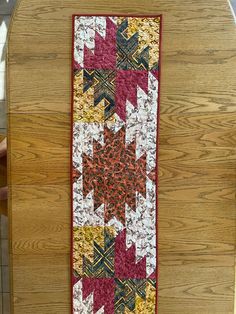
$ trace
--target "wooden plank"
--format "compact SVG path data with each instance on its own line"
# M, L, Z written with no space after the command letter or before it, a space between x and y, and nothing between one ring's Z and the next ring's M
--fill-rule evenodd
M177 144L175 145L162 145L159 156L160 160L160 165L165 164L163 163L171 161L173 168L180 161L182 165L191 166L201 166L203 167L203 171L208 169L204 169L204 163L209 167L215 168L220 167L220 168L224 167L228 168L235 169L234 164L236 149L229 147L206 147L198 146L193 144L190 151L187 146L182 146ZM191 161L196 163L194 165ZM225 161L227 157L227 162ZM173 160L175 162L173 165ZM232 171L232 175L234 174Z
M69 113L71 107L70 103L71 99L70 74L70 55L68 54L66 59L60 59L49 58L45 60L37 61L37 58L26 64L14 64L8 78L11 83L12 92L9 95L12 105L10 110L14 112L15 107L14 103L17 103L17 108L16 112L55 112L59 113L64 112ZM27 95L19 95L19 88L24 89L27 85ZM25 104L21 106L24 98ZM55 92L59 96L55 98ZM56 76L59 79L55 79L55 74ZM41 97L42 93L45 97ZM19 98L19 102L15 100Z
M175 186L192 185L201 182L201 184L214 186L215 185L224 186L231 185L235 183L235 166L234 161L228 163L220 162L215 161L209 162L203 158L202 162L199 162L197 157L192 160L197 162L195 164L191 163L191 153L188 157L189 161L185 162L180 162L174 159L171 154L175 155L176 151L169 149L168 156L170 161L165 162L159 161L159 177L160 187L171 187ZM185 157L183 154L183 160ZM181 157L178 159L181 160Z
M34 52L34 45L38 44L38 52L42 54L46 54L50 53L57 54L58 51L66 53L68 44L70 43L70 37L65 35L69 33L70 27L70 17L75 11L70 9L64 29L58 29L58 20L53 17L49 23L50 29L42 29L40 23L33 17L25 18L22 21L16 20L16 26L22 29L22 34L21 32L17 38L13 33L14 48L12 47L15 53L25 53ZM194 34L197 30L197 24L193 25L193 29L189 31L189 26L185 27L182 27L182 32L173 33L173 30L168 29L168 25L171 25L172 21L171 18L168 24L167 23L165 14L165 21L163 33L163 44L166 45L168 41L167 51L183 50L183 47L195 52L200 49L205 49L211 52L213 48L219 50L223 50L227 49L231 50L235 49L235 44L233 31L234 29L234 24L229 25L233 18L228 18L218 31L219 32L213 32L209 38L209 32L205 26L206 31L198 34L198 36L193 39ZM101 14L108 11L104 9L99 11L94 7L90 7L86 9L87 4L84 4L84 9L80 8L79 12L80 14L85 13L101 13ZM142 7L139 12L134 12L134 8L127 8L126 10L134 14L147 14L147 9ZM27 29L25 25L30 21L32 29L31 33L27 35ZM156 10L148 11L149 14L159 14L164 12L157 8ZM180 24L181 26L183 17L179 17L176 27L177 31ZM66 14L65 7L60 12L58 7L58 16L61 15ZM115 12L122 14L122 11L117 9ZM27 41L27 37L31 37L29 41ZM27 45L21 45L22 41ZM54 33L58 37L55 39ZM206 25L207 17L204 24ZM190 6L187 2L186 6ZM32 10L33 13L36 12Z
M232 300L233 296L233 267L211 267L202 269L201 265L197 266L195 263L194 267L191 265L161 266L160 271L160 282L166 282L159 289L159 312L164 314L175 313L183 314L196 313L215 313L220 314L224 313L231 314L233 313L233 304ZM171 260L176 258L172 256Z
M162 13L165 15L164 36L164 45L167 39L172 42L173 50L177 50L180 46L188 49L207 48L212 49L213 44L215 49L221 49L235 47L234 35L230 33L234 26L231 15L226 3L219 1L215 4L214 13L212 13L212 7L208 2L200 1L197 3L191 0L187 0L183 1L177 5L169 0L160 2L153 1L152 4L147 6L147 2L138 2L134 0L128 2L124 0L119 0L112 4L112 13L116 12L121 14L129 12L135 14L141 13L146 14ZM44 1L39 5L36 0L32 0L31 3L22 3L19 11L25 13L15 18L15 25L22 30L18 38L12 33L15 52L21 52L32 51L36 43L40 52L49 52L66 51L70 39L67 35L70 30L70 17L77 9L79 13L103 13L109 11L110 3L108 0L89 2L84 0L77 4L72 0L67 2L67 6L55 0L50 3ZM27 26L30 21L32 31L28 34ZM65 19L67 23L58 23L61 17ZM26 41L27 46L20 44L22 41ZM193 39L197 31L198 35ZM48 24L51 28L46 28ZM207 22L211 19L211 23ZM220 36L221 40L217 40ZM175 35L170 37L170 34ZM30 40L25 40L30 37ZM41 10L42 6L44 10Z
M68 186L61 186L46 186L42 187L36 186L14 186L11 188L12 202L12 214L15 218L11 225L12 237L12 254L32 254L39 255L51 253L52 254L69 254L70 250L70 219L71 215L70 210L70 190Z
M26 255L14 255L12 259L13 261L13 267L16 274L15 297L15 304L16 302L15 310L18 313L32 313L32 311L39 313L69 313L69 301L68 288L70 280L70 274L68 264L70 259L69 255L61 254L42 255L39 260L39 256L31 255ZM35 308L34 302L38 302L37 308Z
M48 293L55 292L63 292L67 290L70 280L70 272L68 268L68 264L70 259L70 255L60 254L42 254L41 259L33 254L31 255L13 255L13 266L16 272L16 278L15 293L30 293L41 292L43 291Z
M8 78L11 83L12 89L12 93L10 93L11 108L11 112L45 112L49 111L58 112L70 112L70 95L71 91L70 84L70 67L71 61L70 54L59 54L52 53L44 55L38 53L35 55L31 55L14 54L11 63L13 66ZM216 105L214 111L219 107L218 102L222 108L227 99L232 101L227 104L228 111L235 111L235 101L232 90L234 89L233 78L236 74L236 70L232 71L232 63L234 59L230 53L221 64L222 54L221 52L218 60L216 55L215 57L216 61L204 65L205 71L209 74L206 76L202 75L202 67L201 60L197 63L192 63L192 57L194 57L194 52L189 51L185 62L179 60L178 56L166 54L163 58L163 74L162 91L164 94L164 101L169 99L173 93L176 94L181 90L180 98L184 97L190 100L191 94L196 95L188 106L194 105L205 111L203 99L208 106L211 104ZM222 72L226 73L220 85L220 90L225 91L221 94L218 89L218 83L213 84L215 76L220 76ZM27 94L23 94L19 91L25 88L27 85ZM55 91L58 95L59 104L55 98ZM165 103L162 103L161 108L166 108ZM207 88L209 95L204 95ZM170 96L165 96L167 90ZM43 92L44 98L40 98ZM189 67L190 71L185 70ZM171 83L175 80L175 84ZM58 79L55 79L55 74Z
M186 202L182 201L171 202L170 200L166 200L160 199L160 207L159 211L160 215L159 220L159 250L161 251L160 258L161 260L163 254L174 253L179 254L183 253L187 256L188 255L195 256L197 259L198 254L220 254L231 255L231 263L233 263L234 255L233 257L235 238L235 205L233 201L227 203L223 206L219 204L213 204L210 202L197 202L190 204ZM179 244L178 252L176 252L174 246L178 244ZM210 244L208 247L206 243ZM180 246L182 246L182 252L180 247ZM183 245L185 248L183 251Z
M70 141L70 134L69 115L60 114L56 117L53 115L48 115L44 118L39 115L11 115L10 122L12 126L11 137L11 144L14 148L11 161L14 172L11 177L12 184L56 184L68 182L69 178L68 170L69 158L69 153L68 148ZM191 134L186 130L181 134L173 130L174 135L167 136L168 130L164 131L165 136L161 136L161 142L166 139L160 150L160 167L164 169L169 165L169 172L177 166L176 162L181 162L183 170L182 175L191 177L191 173L196 175L201 173L206 176L206 181L210 183L215 178L221 179L221 183L229 180L234 181L235 171L235 148L231 148L234 138L230 138L228 129L224 140L222 131L218 130L213 132L205 133L201 143L198 138L202 136L202 133ZM230 133L234 136L235 132L230 129ZM212 134L221 136L219 137L213 138ZM48 136L48 125L50 125L50 131ZM226 147L221 147L216 145L226 145ZM227 166L225 163L225 158L227 158ZM212 177L207 176L210 172ZM194 166L190 163L194 161ZM175 164L169 164L174 161ZM184 137L184 141L180 139ZM35 171L36 167L38 171Z
M10 138L10 148L12 153L9 160L11 167L12 174L10 180L10 184L39 184L43 185L54 184L69 184L70 177L69 173L70 157L69 159L70 152L69 148L70 142L70 116L67 114L41 116L32 114L30 115L11 115L9 119L9 124L11 129Z
M159 272L161 284L159 290L159 313L172 313L173 309L175 313L189 313L193 311L197 313L233 313L233 303L228 301L233 296L233 292L231 288L234 284L233 274L234 258L235 228L234 224L235 218L235 206L234 202L224 207L221 204L213 205L209 203L198 203L186 204L186 202L173 202L160 200L160 207L159 236L159 258L160 268ZM223 272L225 276L218 275ZM221 293L222 297L218 298Z
M219 84L215 77L221 77L224 72L224 78L221 82L221 88L227 91L232 91L235 87L233 83L234 78L236 73L236 69L232 67L233 61L226 62L222 64L204 64L204 70L208 75L204 75L201 63L197 64L191 62L191 54L189 54L188 59L185 63L178 61L178 59L173 57L171 62L166 58L168 57L163 57L163 69L162 79L163 77L162 90L166 93L168 89L171 93L176 92L180 90L190 92L202 92L211 88L216 89ZM171 77L171 80L167 79ZM174 80L175 84L172 84ZM185 84L187 80L188 84Z
M194 202L210 202L214 203L223 202L226 204L235 200L235 185L234 183L230 185L226 183L224 186L210 185L202 185L199 181L195 184L189 185L187 184L176 187L175 186L167 187L162 187L159 191L159 199L174 201L183 201L191 203Z
M201 271L204 272L205 268L224 267L231 267L235 264L232 261L232 256L218 253L218 254L184 254L174 254L169 252L166 254L162 253L160 258L159 261L160 269L164 266L184 266L186 265L194 267L196 266L201 267Z
M223 90L223 88L210 88L206 91L203 90L199 92L189 91L181 91L183 90L169 92L164 90L161 91L161 105L160 110L161 114L169 114L202 113L206 114L231 112L234 113L236 109L235 94L233 90ZM56 101L52 89L48 89L48 85L40 79L38 89L35 87L31 87L29 98L25 97L19 97L19 91L12 91L16 94L11 99L11 106L9 109L11 113L40 113L47 112L51 113L62 112L69 113L71 108L70 103L70 97L67 86L68 82L63 79L63 82L59 81L54 83L58 93L61 95ZM40 98L40 92L44 92L44 98ZM65 77L69 77L69 73L64 73ZM60 90L59 85L61 86L63 93Z
M206 89L201 89L203 90L199 92L193 91L184 91L182 88L175 91L161 90L161 104L160 108L161 114L174 114L199 113L203 113L207 116L209 114L216 113L235 112L236 104L235 98L235 94L234 90L226 90L220 87L220 83L217 88L210 86Z
M234 145L236 138L236 128L229 128L226 130L220 130L216 129L212 130L204 130L204 132L199 131L193 132L192 130L180 132L177 128L175 131L171 130L164 132L160 132L160 147L163 145L172 145L184 147L195 148L193 147L202 148L211 148L226 147L230 148L234 147Z
M183 114L162 114L160 117L160 132L168 132L169 130L180 131L188 130L195 131L199 131L216 129L220 130L232 128L236 128L236 112L232 112L231 114L225 113L218 113L215 108L215 113L208 113L208 114L197 112L199 113Z
M20 314L43 314L41 313L48 314L54 314L63 313L70 314L70 298L69 289L62 291L47 292L43 291L34 293L35 292L24 293L26 292L19 292L14 294L14 309L15 313Z

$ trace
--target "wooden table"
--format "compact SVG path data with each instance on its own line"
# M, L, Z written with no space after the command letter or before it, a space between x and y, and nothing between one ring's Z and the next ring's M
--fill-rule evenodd
M218 0L181 0L131 0L127 1L121 0L79 0L20 0L11 23L8 58L9 144L9 158L8 180L10 189L9 210L10 219L12 287L12 314L59 314L70 313L70 284L69 280L70 230L69 157L70 145L70 97L71 31L71 14L76 13L121 13L139 14L162 13L164 17L161 101L159 179L159 255L160 262L159 314L202 314L233 313L235 220L236 120L235 86L236 82L236 29L226 1Z

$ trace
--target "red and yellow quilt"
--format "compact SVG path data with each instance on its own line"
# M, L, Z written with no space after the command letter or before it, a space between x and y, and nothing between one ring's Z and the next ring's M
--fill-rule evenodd
M161 16L142 17L114 16L86 16L76 15L73 19L73 95L72 108L73 112L72 141L72 219L73 223L72 240L72 277L73 291L72 306L74 314L93 313L102 314L125 313L156 314L157 292L157 162L159 101L160 55L160 40Z

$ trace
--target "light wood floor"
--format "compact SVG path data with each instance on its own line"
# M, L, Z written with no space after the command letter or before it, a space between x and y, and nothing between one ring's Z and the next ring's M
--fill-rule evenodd
M79 0L20 0L11 27L8 59L9 139L10 146L9 163L11 246L13 312L17 314L65 314L70 312L69 256L70 252L70 207L69 184L70 106L71 13L98 13L163 14L163 34L159 176L159 262L160 268L159 291L159 314L222 314L233 313L234 285L236 139L236 101L235 97L236 75L236 31L227 2L220 0L182 0L149 0L141 1Z

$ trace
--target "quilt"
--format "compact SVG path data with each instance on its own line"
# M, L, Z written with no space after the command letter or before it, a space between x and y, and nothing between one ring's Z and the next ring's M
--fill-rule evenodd
M157 310L158 261L157 257L158 237L157 231L158 219L158 191L157 186L158 137L160 86L160 62L161 16L73 15L72 75L72 143L71 147L72 239L72 312L76 314L94 313L101 314L125 313L154 314Z

